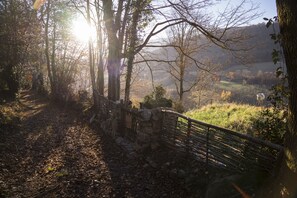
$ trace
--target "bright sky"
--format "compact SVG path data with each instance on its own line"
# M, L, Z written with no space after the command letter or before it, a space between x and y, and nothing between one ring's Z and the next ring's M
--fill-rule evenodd
M262 13L262 15L245 25L248 25L262 23L266 23L263 19L264 17L269 18L271 18L277 15L276 6L276 0L246 0L247 2L245 9L249 9L251 5L251 1L255 6L258 6L258 8L255 12ZM212 7L209 11L213 13L214 16L220 12L223 12L229 2L229 6L233 7L238 5L243 1L241 0L216 0L216 5ZM159 41L159 39L166 38L166 33L165 31L160 34L159 34L152 39L154 41ZM150 27L149 30L153 27Z
M255 24L264 22L263 18L265 17L267 18L271 18L277 15L276 7L276 3L275 0L247 0L254 3L254 5L258 5L260 9L256 10L260 13L262 13L264 14L250 23ZM217 0L220 1L218 5L214 6L213 10L215 14L218 10L223 10L226 6L228 3L232 6L233 5L238 5L243 0ZM248 9L249 8L247 4L246 9Z
M255 2L260 4L260 9L258 10L265 12L263 15L263 17L271 18L277 15L276 5L276 1L274 0L255 0Z

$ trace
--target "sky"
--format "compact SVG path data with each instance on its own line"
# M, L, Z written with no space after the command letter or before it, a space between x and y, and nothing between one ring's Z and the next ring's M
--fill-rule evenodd
M250 5L251 2L259 8L255 11L262 14L257 18L252 21L249 22L249 24L243 24L246 25L257 24L261 23L265 23L267 22L263 20L264 16L266 18L272 18L277 15L276 6L276 0L246 0L247 2L246 6L242 9L249 9L251 4ZM214 19L217 17L213 16L219 13L223 11L226 7L228 5L234 8L236 6L242 2L244 0L215 0L217 4L209 9L207 12L208 14L209 10L211 12ZM151 41L157 41L158 43L160 39L162 39L167 38L166 33L166 31L164 31L151 39L153 40ZM152 25L152 26L148 28L148 31L152 30L150 29L155 25Z
M259 3L260 5L260 9L258 10L265 12L263 16L264 17L271 18L277 15L276 6L276 4L275 0L257 0L257 1L255 0L255 2Z
M247 0L254 3L254 5L258 5L259 8L258 8L257 12L262 13L262 17L261 15L259 18L252 21L251 20L251 24L255 24L264 22L263 18L265 17L267 18L271 18L277 15L276 7L276 3L275 0ZM219 2L218 5L214 6L213 11L215 13L220 10L223 10L226 6L228 3L232 6L233 5L237 5L243 0L216 0ZM250 7L246 6L246 10L247 9Z

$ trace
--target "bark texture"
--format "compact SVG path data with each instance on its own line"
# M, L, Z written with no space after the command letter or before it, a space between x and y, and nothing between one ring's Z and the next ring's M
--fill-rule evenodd
M284 145L285 145L284 156L282 163L278 180L279 191L276 197L297 197L297 34L297 4L295 0L276 0L279 20L281 38L285 59L288 75L288 80L290 93L289 100L288 125L288 131L286 135Z

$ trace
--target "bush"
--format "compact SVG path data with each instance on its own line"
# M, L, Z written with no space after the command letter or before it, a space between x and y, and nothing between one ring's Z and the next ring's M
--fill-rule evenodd
M221 97L221 99L225 102L226 102L230 100L232 95L231 91L227 91L223 90L220 97Z
M144 107L150 109L158 107L172 107L172 100L170 99L165 98L166 90L160 85L156 87L155 86L155 91L154 91L150 94L144 97L143 106Z
M174 102L174 110L180 113L182 113L186 110L184 110L184 107L182 103L183 102L177 101L179 102Z
M253 135L272 142L276 144L283 145L284 135L286 131L286 121L284 118L283 112L278 111L280 110L274 109L265 109L261 111L259 115L252 120L252 125L254 133Z
M0 129L2 129L6 127L10 127L14 126L18 124L20 120L18 116L15 111L18 107L18 105L13 105L12 107L8 105L4 106L0 106Z

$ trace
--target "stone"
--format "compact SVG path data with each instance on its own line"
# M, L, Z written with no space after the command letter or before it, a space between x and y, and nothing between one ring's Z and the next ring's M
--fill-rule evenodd
M149 163L148 165L147 163L143 165L143 168L148 168L149 167Z
M153 151L157 150L160 146L160 144L156 142L152 142L150 146Z
M155 121L157 121L161 119L162 117L162 113L161 109L157 108L158 109L154 109L151 111L152 115L152 119Z
M142 109L140 112L140 114L144 121L149 121L151 118L152 114L150 110L146 109Z
M149 135L148 135L144 133L138 133L137 142L146 143L144 142L149 142L150 138Z
M115 140L118 145L121 145L124 141L125 140L121 137L117 137L116 140Z
M157 168L157 163L156 163L151 159L148 157L147 156L146 160L151 167L156 168Z
M186 176L186 172L184 171L185 170L179 169L177 173L178 177L181 178L185 178Z

